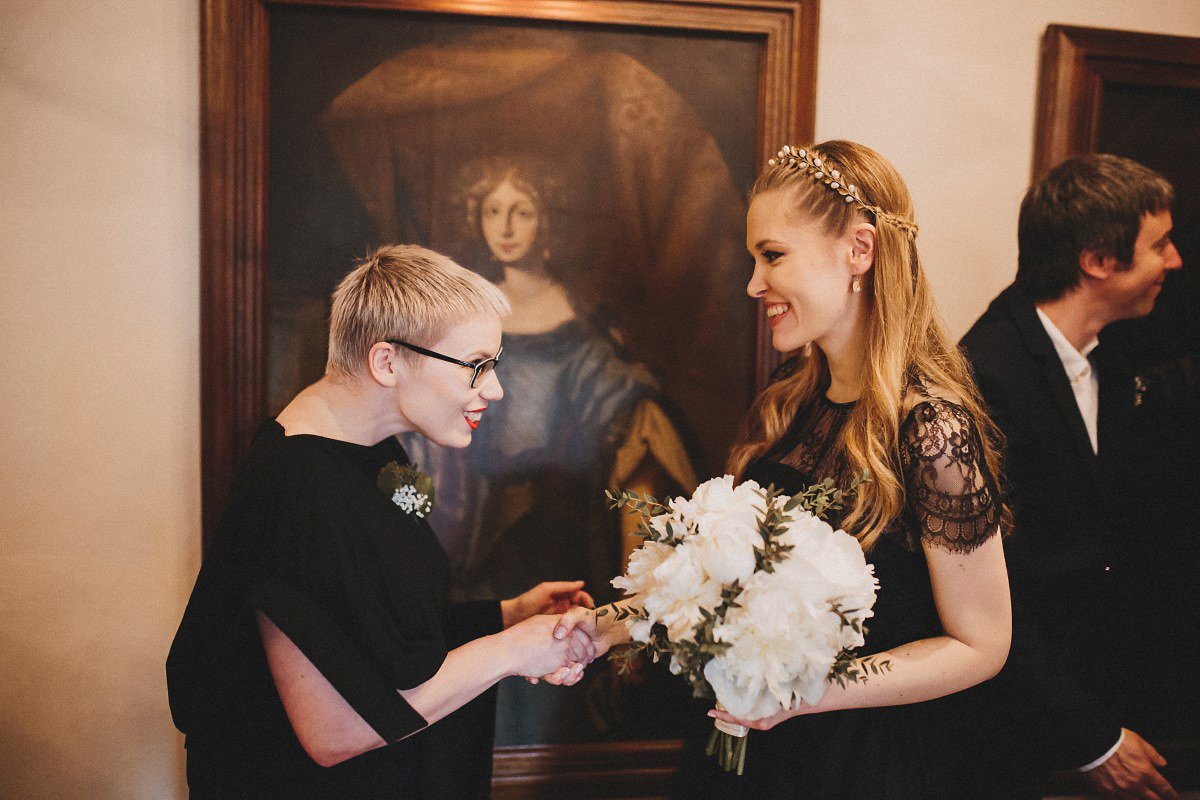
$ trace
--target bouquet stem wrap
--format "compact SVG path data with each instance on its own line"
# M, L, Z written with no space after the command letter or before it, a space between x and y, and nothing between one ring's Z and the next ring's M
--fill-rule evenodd
M711 734L706 749L706 755L711 756L716 755L720 766L726 771L735 771L739 776L743 774L744 769L747 739L749 731L748 727L724 721L725 720L714 720L714 729Z

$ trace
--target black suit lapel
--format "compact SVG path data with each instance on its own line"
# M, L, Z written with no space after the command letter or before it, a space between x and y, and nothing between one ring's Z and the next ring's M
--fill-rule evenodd
M1089 475L1098 483L1099 473L1097 458L1072 389L1061 360L1032 303L1027 301L1011 303L1013 318L1030 354L1040 365L1054 404L1066 423L1065 435L1069 436L1081 462L1087 465Z
M1102 347L1096 350L1097 357L1093 360L1099 379L1098 443L1101 462L1113 459L1120 448L1119 441L1127 435L1135 399L1132 371L1110 348Z

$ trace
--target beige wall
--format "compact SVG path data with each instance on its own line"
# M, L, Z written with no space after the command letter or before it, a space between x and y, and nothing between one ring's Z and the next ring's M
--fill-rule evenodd
M193 0L4 0L0 14L0 420L0 798L160 798L177 797L181 751L165 707L162 661L196 567L199 531L197 161L198 3ZM817 135L856 138L894 158L916 195L923 251L952 332L958 335L1013 273L1015 206L1028 180L1038 39L1049 21L1200 35L1196 0L1023 0L989 4L878 0L823 0Z
M914 196L922 258L950 333L957 339L1016 273L1016 210L1030 179L1039 43L1047 24L1056 23L1200 37L1200 3L1194 0L1001 0L994 2L933 0L821 0L816 139L847 138L868 144L889 157L905 177Z
M198 328L198 3L191 0L107 0L88 4L62 0L3 0L0 11L0 418L0 798L167 798L178 795L181 746L167 715L162 663L197 561L199 529Z

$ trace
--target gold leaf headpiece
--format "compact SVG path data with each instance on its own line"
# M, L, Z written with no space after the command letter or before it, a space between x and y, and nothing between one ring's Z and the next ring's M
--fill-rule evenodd
M840 196L847 203L853 203L858 207L874 214L877 220L884 220L903 231L911 239L915 239L919 228L915 222L905 219L864 201L857 186L845 181L839 170L826 163L817 153L785 145L774 158L768 160L768 165L800 172L821 183Z

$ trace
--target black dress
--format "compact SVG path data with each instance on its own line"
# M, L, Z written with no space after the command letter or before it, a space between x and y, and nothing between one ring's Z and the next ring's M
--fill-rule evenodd
M388 462L407 463L405 452L393 438L369 447L310 435L285 436L281 425L269 420L260 429L232 487L228 509L208 549L167 661L168 690L174 722L187 736L189 784L193 798L486 798L491 764L491 692L429 728L396 691L418 685L436 674L450 648L503 627L497 602L448 604L449 563L427 523L401 510L377 484L378 473ZM255 619L257 609L279 627L388 744L330 768L321 768L304 753L289 724L268 667Z
M685 758L686 780L678 796L769 798L905 800L974 797L970 750L981 740L953 697L899 706L828 712L794 717L767 731L750 731L744 775L725 774L694 745ZM877 599L859 655L868 655L916 640L942 634L921 541L961 553L975 549L996 531L1000 515L994 481L981 458L977 428L961 405L926 397L908 413L900 429L901 463L907 498L905 510L879 538L867 558L880 582ZM828 476L844 487L850 479L838 436L854 405L832 403L823 397L806 413L802 411L783 439L748 469L745 477L793 494Z

